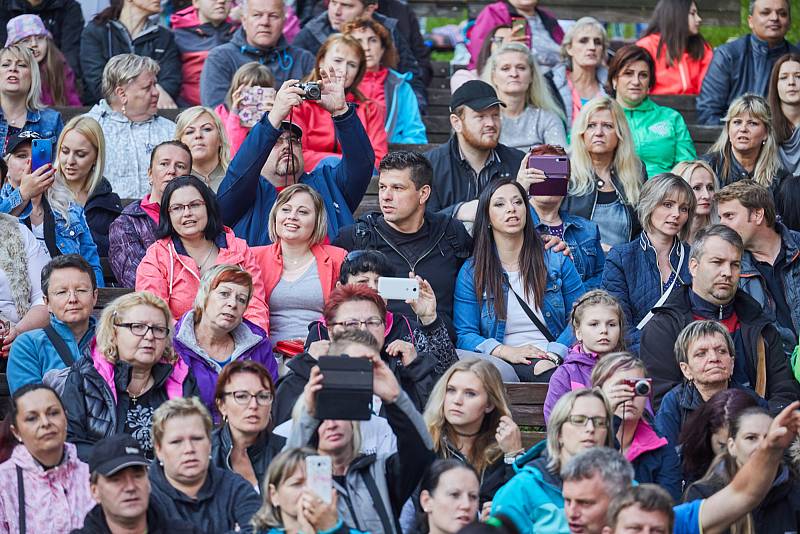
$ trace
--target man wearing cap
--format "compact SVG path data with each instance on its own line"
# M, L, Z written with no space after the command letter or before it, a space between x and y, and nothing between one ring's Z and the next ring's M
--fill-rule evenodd
M295 183L304 183L318 191L322 197L326 208L329 239L333 241L341 228L354 222L353 213L357 208L368 188L373 172L375 155L368 136L352 105L345 101L343 81L330 72L322 72L322 97L318 104L332 114L336 136L342 148L342 160L334 166L321 166L308 173L304 173L304 163L300 139L303 133L298 126L286 120L292 109L302 103L303 90L294 86L298 80L287 80L277 93L273 107L251 130L230 165L217 193L217 198L225 225L232 227L237 236L244 238L250 246L266 245L271 243L267 230L269 213L281 189Z
M99 503L86 516L83 528L73 530L71 534L122 534L155 534L164 533L187 534L199 532L193 524L169 517L159 511L156 506L150 506L150 485L147 468L149 463L136 440L127 434L117 434L96 443L89 458L90 478L90 487L93 498Z
M430 198L428 202L428 210L439 211L465 222L473 222L477 211L478 197L485 186L496 177L516 177L525 153L499 143L501 123L500 106L506 106L498 97L493 87L487 83L479 80L472 80L462 85L452 96L450 110L450 122L454 132L449 142L425 153L434 168L434 179Z

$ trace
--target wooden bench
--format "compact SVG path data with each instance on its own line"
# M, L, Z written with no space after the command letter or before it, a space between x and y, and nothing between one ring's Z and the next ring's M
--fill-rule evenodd
M543 408L549 384L537 383L507 383L504 384L511 410L513 420L521 427L526 427L522 434L523 446L527 449L546 438L545 424Z
M134 288L123 288L107 287L98 289L98 298L93 310L92 314L95 318L99 319L101 313L105 306L115 299L123 295L133 292Z

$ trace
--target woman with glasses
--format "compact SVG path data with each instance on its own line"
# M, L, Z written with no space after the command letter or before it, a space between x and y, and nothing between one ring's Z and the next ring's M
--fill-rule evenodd
M223 264L214 266L203 275L191 310L185 313L176 324L173 342L174 350L190 367L198 385L201 399L211 413L215 423L219 423L220 416L215 403L215 391L218 387L218 375L233 362L249 360L255 361L267 369L273 380L277 379L277 364L273 355L271 343L264 330L243 316L253 296L253 278L248 272L236 265Z
M154 449L150 431L154 411L168 399L197 395L197 387L187 365L175 355L172 349L170 324L172 320L170 310L161 299L147 292L133 292L117 298L105 307L97 325L95 340L89 345L89 353L72 367L65 383L62 399L68 415L67 440L77 446L79 458L87 462L93 444L103 438L122 432L132 435L138 441L148 457L153 459Z
M214 394L215 407L222 416L222 425L212 433L212 463L218 467L232 471L246 479L259 493L263 487L267 470L272 460L281 450L284 440L270 433L270 413L274 392L274 384L272 376L266 368L255 360L239 359L225 366L220 373Z
M175 178L166 186L161 200L158 226L156 230L156 241L148 249L137 269L136 278L136 291L147 291L165 300L176 320L191 309L200 286L202 276L216 265L227 264L236 265L250 273L253 283L253 293L244 313L245 317L266 331L268 327L268 313L263 298L264 292L259 265L255 256L245 241L236 237L231 229L223 226L219 209L214 193L204 182L195 176L188 175Z
M514 467L517 474L497 492L492 503L492 515L503 514L518 520L524 518L531 527L528 532L569 532L561 491L562 485L560 470L573 456L586 449L597 446L614 447L614 435L608 430L613 417L609 402L600 388L594 387L571 391L560 398L554 407L547 425L547 438L516 459Z
M280 192L269 214L268 228L271 245L255 249L264 277L264 298L269 308L269 334L272 342L293 341L302 344L308 332L308 325L319 318L339 275L339 269L347 253L344 249L324 244L327 236L327 219L322 197L317 191L305 184L292 184Z
M391 331L391 325L387 324L387 312L386 303L374 289L359 285L344 285L333 290L325 306L323 314L324 322L331 336L335 337L338 332L354 329L364 329L374 336L381 348L381 359L385 362L413 403L417 410L422 411L437 378L435 371L436 360L430 353L418 352L413 343L400 339L390 340L387 336L387 331ZM319 356L304 353L291 359L287 366L289 370L281 379L273 408L273 418L278 425L291 418L295 402L302 393Z

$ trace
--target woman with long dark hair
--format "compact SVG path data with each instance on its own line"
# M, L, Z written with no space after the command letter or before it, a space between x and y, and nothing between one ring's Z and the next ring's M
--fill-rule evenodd
M794 175L800 174L800 122L800 54L790 53L778 59L773 67L769 83L768 103L772 113L772 124L782 163L785 169Z
M563 255L545 251L529 214L527 191L514 179L499 179L491 182L481 194L474 227L474 254L462 267L456 283L454 317L458 348L481 353L488 359L500 358L512 364L521 381L547 381L552 371L565 355L571 333L565 332L573 302L584 293L584 286L572 261Z
M648 51L656 63L655 72L655 84L649 93L654 94L699 94L703 79L712 59L713 50L700 33L701 18L694 0L659 0L643 36L636 44Z

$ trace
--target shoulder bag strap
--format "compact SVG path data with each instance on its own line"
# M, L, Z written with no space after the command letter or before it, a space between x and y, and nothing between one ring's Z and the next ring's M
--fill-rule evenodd
M18 493L19 519L18 517L19 529L19 534L26 534L26 524L25 501L25 492L24 487L23 472L21 466L16 466Z
M521 296L515 291L511 285L507 275L504 274L505 279L509 289L515 296L521 307L532 322L550 343L556 341L555 337L530 308Z
M668 298L675 286L680 275L681 270L684 258L687 253L682 243L681 246L681 253L675 276L672 282L665 292L663 292L661 296L642 320L638 323L636 328L641 331L653 316L652 309L662 306Z
M70 367L74 362L72 355L66 343L60 335L55 330L49 323L43 329L52 345L53 345L66 367Z

